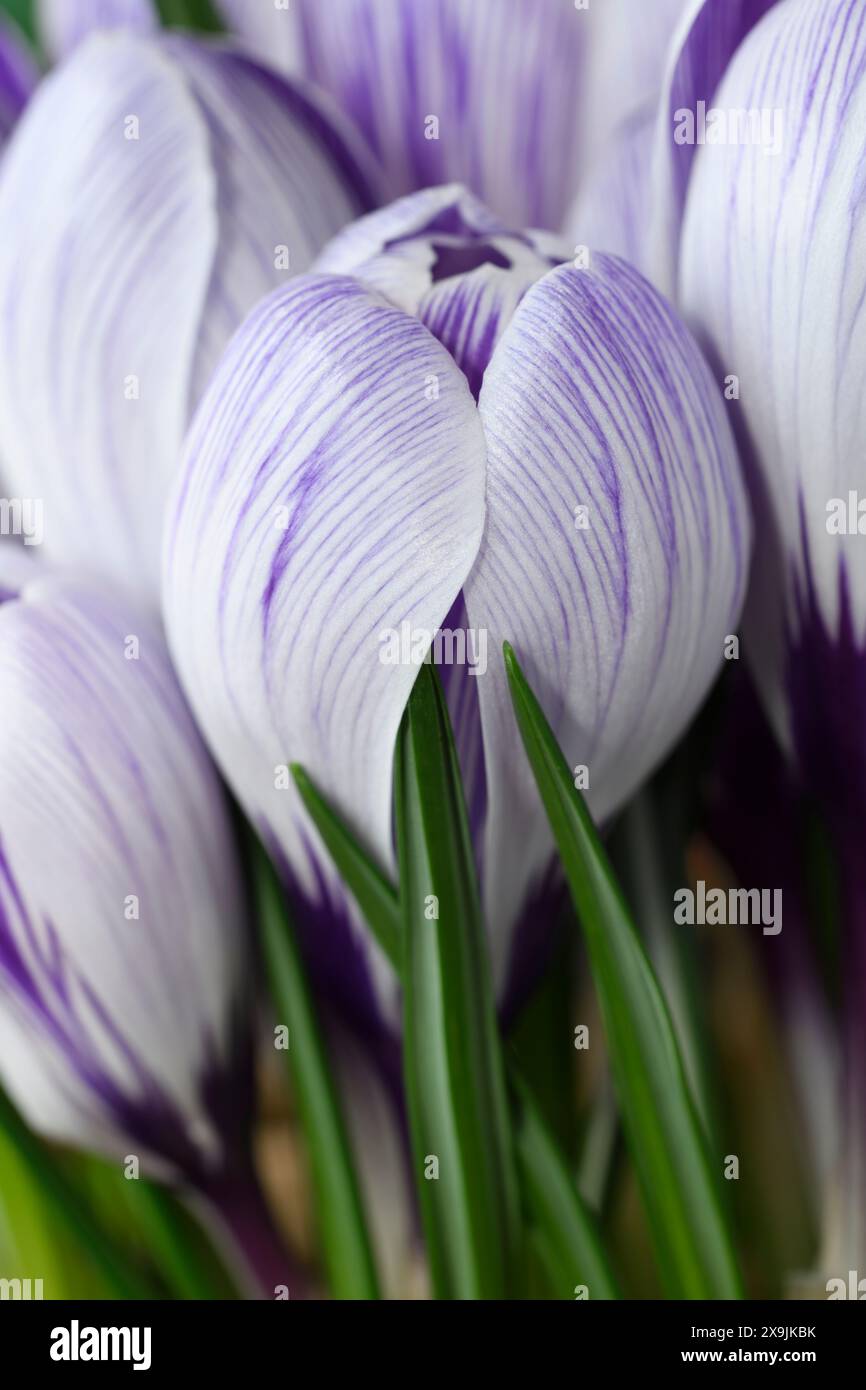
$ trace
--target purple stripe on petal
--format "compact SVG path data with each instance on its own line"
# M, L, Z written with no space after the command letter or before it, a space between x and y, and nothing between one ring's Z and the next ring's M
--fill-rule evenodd
M399 650L401 629L432 635L452 606L477 551L483 523L484 443L478 413L464 378L442 346L421 324L349 278L302 276L258 306L231 344L196 415L170 516L165 557L165 613L171 644L186 691L225 775L255 824L268 825L292 873L295 896L330 907L338 923L346 916L340 884L287 776L287 762L302 761L385 868L392 868L391 770L395 737L418 667ZM394 1017L395 981L351 907L350 926L366 957L381 1005ZM344 969L355 979L357 964L348 958Z
M464 588L470 623L487 630L489 651L498 653L504 640L512 641L576 775L588 769L588 799L598 820L607 818L657 763L694 713L722 660L724 639L737 620L746 582L750 529L732 439L719 394L695 343L668 305L632 268L612 257L593 253L590 269L556 268L529 290L500 341L484 379L479 404L487 445L487 522L478 560ZM511 757L515 727L501 662L495 660L479 683L488 791L483 890L489 919L499 928L493 959L500 985L508 973L509 927L546 868L552 850L533 784L523 764Z
M530 233L507 231L477 200L458 184L407 196L391 206L359 220L339 234L321 254L315 268L337 274L349 274L419 318L436 338L446 347L466 377L473 395L477 401L485 370L497 342L527 289L569 254L566 245L553 237L539 238Z
M686 110L696 114L699 101L710 108L724 73L737 48L778 0L694 0L693 7L678 30L679 48L669 68L660 103L652 159L652 214L649 229L649 271L653 280L665 293L674 294L681 224L684 213L687 191L697 147L694 143L676 143L675 134L678 112Z
M241 889L229 824L217 781L185 706L160 635L129 601L83 582L37 573L21 600L0 606L0 1068L4 1081L34 1126L47 1134L114 1154L142 1144L149 1160L193 1177L234 1158L246 1135L222 1128L229 1115L245 1114L249 1067L246 1013L249 965Z
M562 0L510 0L506 10L498 0L389 0L294 0L291 15L263 14L261 7L223 0L225 11L258 51L305 75L337 101L363 135L383 166L388 198L435 184L461 180L514 225L558 228L576 185L581 133L581 91L590 26L588 15Z

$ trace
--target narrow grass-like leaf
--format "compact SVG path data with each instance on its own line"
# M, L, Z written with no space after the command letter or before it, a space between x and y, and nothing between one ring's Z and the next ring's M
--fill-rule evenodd
M22 1156L0 1127L0 1277L31 1276L42 1280L41 1295L46 1299L77 1297L77 1291L67 1278L67 1267L78 1255L78 1247L59 1231L50 1206L46 1203L33 1174ZM96 1270L93 1277L98 1281Z
M65 1228L75 1237L84 1257L90 1260L104 1278L107 1287L119 1299L153 1299L156 1295L153 1287L142 1273L138 1272L99 1224L75 1187L61 1170L50 1151L25 1122L4 1092L0 1089L0 1127L26 1165L44 1198Z
M614 1286L605 1252L592 1215L569 1172L567 1161L551 1136L542 1130L530 1093L524 1083L516 1078L514 1066L508 1065L516 1137L516 1156L520 1185L529 1211L539 1254L552 1288L563 1288L592 1282L592 1297L614 1297ZM402 969L400 906L396 889L355 840L332 807L301 767L292 769L308 811L328 847L345 884L355 898L369 926L399 976ZM532 1107L527 1117L523 1109Z
M403 932L404 1064L415 1165L435 1288L440 1297L487 1300L513 1296L520 1243L519 1202L502 1059L488 967L485 937L461 780L444 697L434 669L427 664L420 669L398 736L395 776L395 800ZM424 1169L436 1159L439 1179L429 1182Z
M331 856L383 950L399 975L401 968L399 903L394 889L361 848L308 776L302 766L292 765L292 775L305 806Z
M533 1233L543 1265L558 1299L574 1299L577 1286L586 1286L590 1300L613 1300L620 1296L603 1247L594 1217L579 1197L573 1178L527 1087L512 1068L509 1078L518 1100L515 1110L515 1134L521 1182L527 1207L533 1218Z
M741 1298L740 1279L717 1188L711 1173L705 1139L691 1098L666 1005L584 801L575 787L566 761L509 645L505 645L505 662L517 721L559 851L583 931L600 1005L623 1122L666 1286L673 1297L700 1299Z
M253 847L253 877L264 956L279 1020L289 1028L289 1046L284 1052L293 1082L303 1131L307 1143L316 1202L319 1230L331 1291L337 1299L371 1300L380 1298L379 1284L364 1215L363 1204L349 1141L306 974L278 878L263 847L256 841Z
M220 1300L238 1296L229 1275L223 1270L221 1258L211 1242L194 1227L194 1218L187 1213L174 1193L157 1183L139 1181L126 1184L131 1210L140 1227L148 1249L174 1297L184 1300Z

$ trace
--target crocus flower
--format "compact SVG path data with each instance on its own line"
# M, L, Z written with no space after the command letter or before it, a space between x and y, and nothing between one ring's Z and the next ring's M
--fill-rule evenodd
M9 493L44 501L46 553L55 561L91 567L129 584L155 605L164 504L189 416L228 337L260 295L307 266L325 240L369 203L363 176L336 124L295 87L238 53L173 35L151 40L121 33L94 36L42 84L11 140L0 176L0 457Z
M627 264L603 255L576 269L550 236L510 231L460 187L415 194L349 228L323 253L318 270L263 301L233 340L196 415L167 529L164 601L173 654L202 730L235 791L275 851L305 911L311 956L330 986L355 1013L393 982L360 927L284 773L287 760L302 760L382 863L392 870L391 775L394 738L422 656L441 627L474 664L446 671L492 934L493 969L501 998L522 974L521 921L543 936L550 914L528 911L547 887L551 844L514 728L500 656L502 640L512 640L572 763L588 769L590 803L601 820L613 813L677 737L708 689L737 616L746 575L749 530L732 440L715 384L693 340L667 304Z
M155 31L159 26L159 17L155 0L37 0L36 12L39 31L48 54L56 61L63 59L82 41L98 30L121 28L145 34Z
M269 0L218 0L223 15L257 54L315 83L336 100L363 135L382 166L386 191L391 198L436 184L462 181L509 224L559 229L587 159L625 115L656 92L663 52L684 0L656 0L650 5L621 0L585 5L566 0L408 0L297 0L279 8Z
M866 433L862 388L866 348L866 201L864 194L863 132L866 119L866 14L860 0L787 0L773 9L736 52L716 98L718 106L782 113L782 151L772 156L754 142L708 146L695 159L682 231L681 299L724 371L739 378L738 419L761 539L750 598L745 644L774 726L828 820L839 861L845 903L843 949L849 1111L845 1185L851 1205L842 1215L839 1269L863 1267L866 1196L866 891L861 839L866 803L866 741L862 711L866 700L866 568L860 498Z
M118 1178L149 1172L190 1187L218 1206L242 1242L266 1240L247 1152L251 1106L248 1023L250 969L242 886L220 784L177 685L162 636L131 604L86 581L46 572L4 545L0 556L0 1078L34 1128L52 1138L101 1152L118 1160Z

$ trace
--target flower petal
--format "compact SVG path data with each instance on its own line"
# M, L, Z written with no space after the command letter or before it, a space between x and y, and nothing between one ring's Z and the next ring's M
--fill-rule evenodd
M681 288L683 303L724 369L740 380L739 418L763 537L750 602L751 653L777 730L788 741L792 732L783 697L789 692L800 710L811 773L832 786L834 800L854 781L866 786L866 752L842 695L862 686L862 652L866 635L866 572L857 525L848 525L849 492L862 488L866 413L862 386L866 369L866 205L862 132L866 125L866 14L854 0L833 0L820 7L795 0L773 12L738 51L718 95L720 105L780 111L784 118L782 151L773 157L754 145L705 147L696 159L683 230ZM831 499L838 499L846 531L836 535L830 525ZM840 748L839 763L827 750Z
M37 567L33 552L15 537L0 536L0 604L17 596L24 582L34 577L37 571Z
M315 264L318 270L351 275L421 320L446 347L466 376L476 400L485 369L499 337L527 288L569 256L567 245L551 235L509 231L500 224L478 200L457 184L408 196L350 225L325 248Z
M45 552L61 560L90 562L139 584L157 571L163 500L186 423L192 359L217 237L214 184L204 122L179 72L156 46L125 36L95 37L41 86L9 146L0 179L0 218L5 228L0 247L0 455L9 488L45 499ZM140 139L124 139L126 117L138 119Z
M171 648L202 730L237 795L272 846L279 847L294 885L318 914L346 917L339 885L295 792L278 771L290 760L301 761L381 861L391 867L391 766L396 733L418 667L382 642L383 632L420 634L419 658L456 597L477 550L483 524L484 440L475 404L455 363L422 325L347 278L310 276L297 279L254 311L225 355L194 422L167 535L164 599ZM318 947L332 990L350 996L351 952L372 952L352 915L342 960L323 922ZM376 954L378 979L392 980Z
M568 218L572 241L578 246L593 247L626 259L645 274L649 273L649 251L647 229L652 192L651 177L651 157L656 129L656 103L651 103L627 119L600 149L599 156L589 169Z
M388 198L455 179L466 183L512 225L558 228L575 188L580 148L580 110L578 102L588 30L587 15L568 0L510 0L506 20L500 0L327 0L296 0L294 25L285 13L275 18L272 5L222 0L224 10L255 48L308 77L334 97L359 128L386 171Z
M636 113L648 106L657 104L665 74L669 49L685 11L694 7L694 0L653 0L648 4L633 0L605 0L601 5L589 4L588 15L591 26L591 57L587 74L587 111L591 116L592 143L597 151L603 152L608 141L621 126L630 122Z
M319 244L366 205L348 178L351 156L314 106L250 60L179 37L156 42L115 33L89 39L39 91L10 145L0 179L0 215L6 228L0 249L0 453L10 488L45 498L47 554L62 561L99 568L156 602L164 504L192 407L223 345L246 311L262 294L308 264Z
M596 818L607 819L661 759L698 707L722 659L724 638L736 622L745 585L749 527L731 434L716 386L694 342L671 309L631 267L613 257L595 255L589 270L560 267L530 289L503 336L487 371L478 404L487 443L487 523L479 557L464 589L470 625L488 631L488 648L498 654L505 639L511 641L571 764L589 768L589 800ZM510 923L529 894L538 889L551 847L526 763L513 756L515 731L502 662L496 659L478 683L488 784L488 818L484 850L484 887L489 921ZM493 945L498 980L505 973L507 931Z
M233 1137L226 1122L232 1104L245 1113L243 1061L238 1030L248 975L241 885L219 784L181 695L161 634L130 603L89 584L38 572L14 600L0 604L0 1064L3 1080L35 1127L51 1136L118 1153L137 1151L190 1176L218 1165Z
M696 113L699 101L711 107L718 84L739 44L779 0L691 0L691 6L683 15L672 44L671 55L658 112L651 173L652 202L648 219L648 275L665 294L674 295L681 223L696 147L694 143L676 143L675 132L679 113L685 110Z
M375 203L373 168L365 149L342 120L322 108L312 93L274 75L268 68L227 47L207 47L194 40L172 34L162 45L177 61L207 123L211 160L217 186L219 236L200 333L191 398L196 404L230 336L256 302L287 277L274 261L284 249L292 274L308 271L321 248L342 226Z

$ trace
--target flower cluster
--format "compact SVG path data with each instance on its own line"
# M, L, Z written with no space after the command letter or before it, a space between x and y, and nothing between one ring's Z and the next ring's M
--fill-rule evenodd
M823 1059L844 1072L838 1145L824 1162L825 1264L866 1258L838 1203L862 1201L866 1127L866 884L857 841L866 803L863 466L866 329L866 14L861 0L509 0L219 0L220 36L163 29L151 0L40 0L44 75L10 22L0 29L0 1081L30 1126L48 1139L125 1161L211 1202L271 1292L288 1277L260 1204L253 1152L261 924L246 887L243 817L271 857L331 1050L361 1083L341 1086L381 1254L405 1284L412 1218L384 1219L369 1160L376 1126L390 1130L389 1169L405 1167L395 1063L403 1042L411 1098L411 948L389 955L292 770L302 768L386 892L403 871L394 759L421 666L433 659L453 730L495 1011L506 1030L548 967L572 875L536 766L523 753L502 646L509 643L594 822L607 837L679 745L741 643L750 682L727 706L759 692L779 765L777 812L795 796L814 809L829 837L843 903L838 990L822 999L805 909L782 908L777 884L755 880L756 901L775 903L764 954L799 962L771 978L809 980ZM709 779L727 816L747 824L748 787L719 761ZM762 873L760 834L717 832L733 866ZM669 950L650 942L652 987L667 991ZM596 977L618 1087L617 1025ZM665 940L687 935L672 905Z

